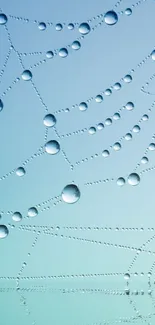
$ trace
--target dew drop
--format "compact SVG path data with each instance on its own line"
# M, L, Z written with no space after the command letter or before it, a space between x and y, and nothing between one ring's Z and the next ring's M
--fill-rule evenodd
M112 11L108 11L104 16L104 20L107 25L112 25L116 24L118 20L118 16L115 11L111 10Z
M128 17L130 14L131 16L132 12L131 8L126 8L125 13Z
M155 149L155 143L150 143L149 145L149 149L150 151L154 151Z
M132 130L134 133L139 133L140 131L140 126L139 125L135 125Z
M75 29L74 28L74 24L73 23L69 23L68 25L68 29L71 30Z
M121 88L121 84L117 82L117 83L114 84L113 88L116 90L120 90Z
M104 150L102 153L102 156L105 158L109 156L110 154L108 150Z
M96 128L94 127L90 127L88 131L90 135L91 134L92 135L96 133Z
M72 49L77 50L79 50L81 47L81 43L78 41L74 41L72 44Z
M104 124L103 123L99 123L97 126L98 130L102 130L104 128Z
M43 122L45 126L49 127L53 127L56 123L56 119L54 115L52 114L49 114L45 115Z
M125 185L125 179L122 177L121 177L117 179L117 184L118 186L122 186Z
M124 278L125 280L129 280L130 278L130 274L129 273L125 273Z
M0 239L2 239L8 236L9 232L8 228L4 225L0 225Z
M148 161L148 157L144 157L146 156L142 157L141 162L143 164L144 164L148 163L149 159Z
M63 29L63 25L60 23L56 24L56 27L55 27L57 31L61 31Z
M131 75L127 75L124 77L124 81L127 83L130 83L132 80L132 76Z
M110 125L112 124L112 119L111 118L107 118L105 121L105 125L109 126Z
M28 213L28 217L34 217L38 215L38 211L35 207L31 207L30 209L29 207Z
M62 198L64 202L71 204L75 203L79 200L81 195L80 192L79 188L74 184L70 184L66 186L65 186L63 190L61 196L62 194Z
M6 15L2 13L0 15L0 25L2 25L6 24L8 19Z
M44 31L46 28L46 24L44 22L40 22L38 26L38 27L40 31Z
M20 177L24 176L26 172L24 168L22 167L18 167L16 170L16 175Z
M32 79L32 74L30 70L24 70L22 74L22 78L24 81L28 81Z
M95 97L95 101L98 103L101 103L103 100L103 96L102 95L98 95Z
M140 176L136 173L131 173L128 177L128 182L130 185L135 186L139 184L140 182Z
M54 53L51 51L47 51L46 53L46 57L49 59L53 58L54 57Z
M155 60L155 50L153 50L151 54L152 60Z
M88 34L90 31L91 30L89 24L87 23L84 23L80 24L79 28L79 32L84 35Z
M0 111L2 111L4 106L2 100L0 98Z
M47 153L52 155L56 154L60 151L60 147L59 143L55 140L50 140L52 141L48 141L45 145L45 150Z
M115 113L113 116L113 119L116 120L120 119L121 117L119 113Z
M111 89L106 89L105 91L105 95L110 96L112 93Z
M147 121L149 118L150 117L146 114L144 114L142 118L143 121Z
M128 102L125 106L126 109L130 111L134 109L134 105L133 102Z
M132 139L132 134L131 133L127 133L125 136L125 140L129 141L130 140Z
M117 142L113 145L113 149L116 151L119 151L121 148L121 144L118 142Z
M22 216L20 212L14 212L14 214L12 216L13 221L18 222L20 222L22 220Z
M62 58L64 58L68 56L68 50L65 48L61 48L59 51L59 56Z
M80 112L81 111L86 111L88 108L88 106L86 102L81 102L79 105Z

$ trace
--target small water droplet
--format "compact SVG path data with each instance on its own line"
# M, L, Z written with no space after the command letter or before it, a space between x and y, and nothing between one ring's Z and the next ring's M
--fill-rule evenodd
M144 164L148 163L149 159L148 161L148 157L144 157L146 156L142 157L141 162L143 164Z
M155 150L155 143L150 143L149 146L149 150L151 151Z
M118 142L117 142L113 145L113 149L116 151L119 151L121 148L121 144Z
M152 60L155 60L155 50L153 50L151 54Z
M117 82L117 83L114 84L113 88L116 90L120 90L121 88L121 84Z
M6 15L2 13L0 15L0 25L2 25L6 24L8 19Z
M28 213L28 217L34 217L38 215L38 211L35 207L31 207L30 209L29 207Z
M131 8L126 8L125 13L128 17L130 14L131 16L132 12Z
M68 25L68 29L71 30L75 29L74 28L74 24L73 23L69 23Z
M117 179L117 184L118 186L122 186L125 185L125 179L122 177L121 177Z
M140 131L140 126L139 125L135 125L132 130L134 133L139 133Z
M25 175L26 172L24 168L22 167L18 167L16 170L16 175L20 177Z
M121 117L119 113L115 113L113 116L113 119L116 120L120 119Z
M49 59L53 58L54 57L54 53L51 51L47 51L46 53L46 57Z
M98 103L101 103L103 100L103 96L102 95L98 95L95 97L95 101Z
M105 91L105 95L110 96L112 93L111 89L106 89Z
M77 185L73 184L68 184L70 185L65 186L63 190L61 196L62 194L62 198L64 202L71 204L75 203L79 200L81 195L80 192L79 187L78 189Z
M136 173L131 173L128 177L128 182L130 185L135 186L139 184L140 182L140 176Z
M128 102L125 106L126 109L130 111L134 109L134 105L133 102Z
M2 239L8 236L9 232L8 228L4 225L0 225L0 239Z
M30 70L24 70L22 74L22 78L24 81L28 81L32 79L32 74Z
M112 119L111 118L107 118L105 121L105 125L109 126L110 125L112 124Z
M88 23L83 23L81 24L80 24L79 28L79 32L84 35L88 34L89 33L91 29Z
M104 128L104 124L103 123L99 123L97 126L98 130L102 130Z
M43 121L45 126L49 127L53 127L56 123L56 119L54 115L52 114L49 114L45 115L45 116Z
M142 118L143 121L147 121L149 118L150 117L146 114L144 114Z
M2 111L4 106L2 100L0 98L0 111Z
M50 140L52 141L48 141L45 145L45 151L49 154L53 155L58 153L60 150L60 144L55 140Z
M79 50L81 47L81 43L78 41L74 41L72 44L72 49L77 50Z
M18 222L20 222L22 220L22 216L20 212L14 212L14 214L12 216L13 221Z
M112 25L116 24L118 20L118 16L115 11L111 10L112 11L108 11L104 16L105 23L108 25Z
M104 150L102 153L102 156L105 158L109 156L110 154L108 150Z
M46 28L46 24L44 22L40 22L38 26L38 27L40 31L44 31Z
M132 76L131 75L127 75L124 77L124 81L127 83L130 83L132 80Z
M61 48L59 51L59 56L62 58L64 58L68 56L68 50L65 48Z
M130 274L129 273L125 273L124 278L125 280L129 280L130 278Z
M88 131L90 135L91 134L92 135L96 133L96 128L94 127L90 127Z
M55 27L57 31L61 31L63 29L63 25L60 23L56 24L56 27Z
M132 134L131 133L127 133L125 136L125 140L129 141L130 140L132 139Z
M86 102L81 102L79 105L80 112L81 111L86 111L88 108L88 106Z

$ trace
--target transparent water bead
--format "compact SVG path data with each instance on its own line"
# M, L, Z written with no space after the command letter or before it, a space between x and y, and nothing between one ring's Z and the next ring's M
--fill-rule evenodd
M90 127L88 131L90 135L91 134L92 135L96 133L96 128L94 127Z
M13 221L18 222L20 222L22 220L22 216L20 212L14 212L14 214L12 216Z
M0 25L5 25L6 24L8 20L7 16L3 13L0 13Z
M28 213L28 217L34 217L38 215L38 211L35 207L31 207L30 209L29 207Z
M88 106L86 102L81 102L79 105L79 110L82 111L86 111L88 108Z
M115 25L116 24L118 20L118 16L116 12L112 10L110 11L108 11L104 16L104 20L107 25Z
M44 31L46 28L46 24L44 22L40 22L38 25L38 27L40 31Z
M127 102L127 104L125 106L126 109L130 111L134 109L134 105L133 102Z
M79 32L84 35L88 34L89 33L91 29L88 23L83 23L81 24L80 24L79 28Z
M78 50L81 48L81 43L78 41L74 41L71 46L73 48L71 49Z
M95 97L95 101L98 103L101 103L103 100L103 96L102 95L98 95Z
M8 228L4 225L0 225L0 239L6 238L8 236L9 232Z
M0 111L2 111L4 106L3 102L0 98Z
M53 52L49 50L49 51L46 52L46 56L49 60L50 59L54 57L54 53Z
M77 202L80 198L81 194L79 188L78 189L77 185L73 184L68 184L70 185L65 186L63 190L61 196L62 194L62 198L65 203L72 204Z
M45 116L43 121L45 126L49 127L53 127L56 123L56 119L54 115L52 114L49 114L45 115Z
M68 56L68 50L65 48L61 48L59 51L59 56L62 58L64 58Z
M45 145L45 151L49 154L53 155L57 154L60 150L60 144L55 140L52 140L48 141Z
M24 168L22 167L18 167L16 170L16 175L20 177L24 176L26 172Z
M28 81L32 79L32 74L30 70L24 70L22 74L22 78L24 81Z
M118 186L122 186L125 185L125 179L122 177L121 177L117 179L117 184Z
M131 15L132 13L132 9L130 8L126 8L125 13L127 16Z
M135 186L139 184L140 182L140 176L136 173L131 173L128 177L128 182L130 185Z

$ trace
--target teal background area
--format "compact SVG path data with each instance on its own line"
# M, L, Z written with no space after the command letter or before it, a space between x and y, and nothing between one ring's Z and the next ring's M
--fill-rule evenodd
M0 208L2 217L0 223L8 226L9 234L5 239L0 239L0 325L52 325L108 325L120 323L153 325L155 321L154 268L155 267L154 180L155 151L148 151L149 162L146 166L141 164L136 171L142 178L138 186L129 186L127 179L141 159L155 132L155 106L148 112L155 98L141 91L143 85L148 92L155 94L155 80L150 78L155 72L155 61L147 57L155 47L154 32L155 1L150 0L138 2L129 0L120 1L120 5L115 8L115 0L77 1L66 0L38 1L1 0L0 8L8 17L7 25L13 45L19 53L41 52L42 54L22 55L24 68L21 65L17 55L13 49L5 69L4 64L10 45L5 27L0 24L0 72L4 67L4 73L0 81L0 97L5 105L0 114ZM84 22L111 9L117 11L119 19L116 25L110 27L104 23L82 39L80 50L75 51L68 47L69 56L62 59L58 54L52 59L46 59L46 51L65 47L81 36L77 27L71 31L65 26L62 31L55 31L55 23ZM112 89L112 96L103 95L104 99L103 103L96 103L94 99L88 104L88 108L84 113L77 107L79 103L88 99L111 87L128 73L134 78L130 84L121 81L122 87L119 91ZM121 110L121 119L92 135L87 132L73 132L94 126L112 116L130 100L135 106L133 111ZM149 120L140 122L141 130L138 134L134 133L131 141L122 140L122 149L116 153L112 148L107 159L100 154L133 128L145 113L149 115ZM73 205L61 201L61 192L66 185L74 182L79 187L81 194L80 200ZM61 151L56 155L45 154L30 159L48 140L56 140L60 143ZM54 113L57 120L56 129L50 128L45 142L45 127L43 123L45 108L39 97L40 95L49 113ZM30 81L23 81L21 76L24 69L31 69L33 76L32 80L37 88L38 97ZM21 178L16 175L15 171L27 158L31 161L25 165L26 174ZM46 31L40 31L35 21L53 22L53 26L47 25ZM19 210L23 217L21 223L15 223L12 219L12 213ZM38 206L38 215L33 218L27 217L28 208ZM117 185L117 177L125 177L127 183L121 187ZM100 156L77 165L75 163L96 154ZM8 15L27 18L31 21L26 23L21 19L13 19ZM93 19L89 24L92 28L102 19ZM132 15L128 16L123 12L129 7L133 9ZM30 68L45 58L46 62L34 68ZM71 111L58 113L56 111L67 108ZM128 282L124 277L125 273L131 274ZM93 182L112 178L115 181ZM21 79L15 84L11 84L17 77ZM145 168L153 168L149 171L141 174ZM41 204L52 197L52 201ZM128 295L124 289L130 290ZM86 186L90 181L92 185Z

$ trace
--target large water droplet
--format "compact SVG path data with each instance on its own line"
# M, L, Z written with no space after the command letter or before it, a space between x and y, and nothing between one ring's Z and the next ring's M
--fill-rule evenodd
M74 28L74 24L73 23L69 23L68 25L68 29L71 30L75 29Z
M150 143L149 145L149 149L150 151L154 151L155 149L155 143Z
M110 154L108 150L104 150L102 153L102 156L105 158L107 158Z
M126 8L125 13L128 17L130 14L131 16L132 12L131 8Z
M139 133L140 131L140 126L139 125L135 125L132 130L134 133Z
M49 59L53 58L54 57L54 53L51 51L47 51L46 53L46 57Z
M77 50L79 50L81 47L81 43L78 41L74 41L72 44L72 49Z
M64 58L68 56L68 50L65 48L61 48L59 51L59 56L62 58Z
M130 111L134 109L134 105L133 102L128 102L125 106L126 109Z
M98 103L101 103L103 100L103 96L102 95L98 95L95 97L95 101Z
M80 24L79 28L79 32L84 35L88 34L89 33L91 29L88 23L83 23L81 24Z
M140 182L140 176L136 173L131 173L128 177L128 182L130 185L135 186L139 184Z
M125 179L122 177L121 177L117 179L117 184L118 186L122 186L125 185Z
M22 220L22 216L20 212L14 212L14 214L12 216L13 221L18 222L20 222Z
M113 145L113 149L116 151L119 151L121 148L121 144L118 142L117 142Z
M6 24L8 19L6 15L2 13L0 15L0 25L2 25Z
M49 127L53 127L56 123L56 119L54 115L52 114L48 114L44 117L44 121L43 121L45 126Z
M28 217L34 217L38 215L38 211L35 207L31 207L28 211Z
M87 110L88 106L86 102L82 102L79 104L79 108L82 112L83 111Z
M127 83L130 83L132 80L132 76L131 75L127 75L124 77L124 81Z
M103 123L99 123L97 126L98 131L99 130L102 130L104 128L104 124Z
M153 50L151 54L152 60L155 60L155 50Z
M119 113L115 113L113 116L113 119L116 120L120 119L121 117Z
M28 81L32 79L32 74L30 70L24 70L22 74L22 78L24 81Z
M0 239L2 239L8 236L9 232L8 228L4 225L0 225Z
M105 125L110 126L112 123L112 119L111 118L107 118L105 121Z
M104 19L106 24L108 25L112 25L116 24L118 20L118 16L116 12L112 10L110 11L109 11L105 14Z
M3 105L4 107L2 100L0 98L0 111L4 110L3 109Z
M79 200L81 195L80 192L79 188L75 185L74 184L70 184L65 187L64 188L61 195L62 195L62 197L63 201L67 203L72 204L78 201Z
M150 117L146 114L144 114L142 118L143 121L147 121L149 118Z
M141 163L144 164L148 163L149 159L148 161L148 157L144 156L143 158L142 156Z
M132 134L131 133L127 133L125 136L125 140L129 141L130 140L132 139Z
M91 134L92 135L96 133L96 128L94 127L90 127L88 131L90 135Z
M47 153L52 155L56 154L60 151L60 147L59 143L55 140L50 140L52 141L48 141L45 145L45 150Z
M110 89L106 89L104 93L106 94L104 95L110 96L112 94L112 90Z
M38 26L39 30L44 31L46 28L46 24L44 22L40 22Z
M60 23L56 24L56 27L55 27L57 31L61 31L63 29L63 25Z
M24 168L22 167L18 167L16 170L16 175L20 177L25 175L26 172Z
M129 280L130 278L130 274L128 273L127 272L124 276L125 281L126 280Z
M121 84L117 82L117 83L114 84L113 88L116 90L120 90L121 88Z

